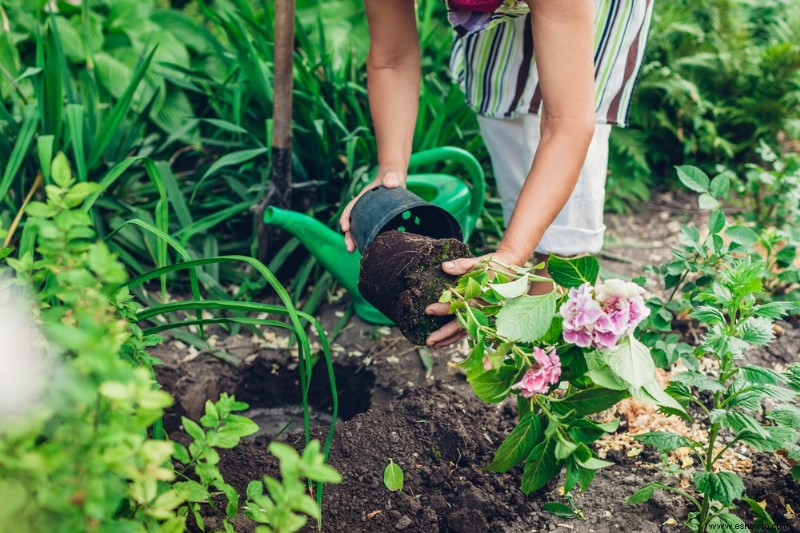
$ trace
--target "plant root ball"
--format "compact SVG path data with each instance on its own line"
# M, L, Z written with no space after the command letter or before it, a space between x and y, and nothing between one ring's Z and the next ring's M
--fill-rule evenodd
M465 257L472 257L468 247L456 239L434 239L420 235L392 230L377 236L364 252L360 265L361 271L358 288L364 298L382 312L397 325L405 337L415 344L423 345L430 334L452 320L453 316L432 316L424 313L427 306L438 301L443 290L456 282L457 277L445 273L440 266L443 262Z

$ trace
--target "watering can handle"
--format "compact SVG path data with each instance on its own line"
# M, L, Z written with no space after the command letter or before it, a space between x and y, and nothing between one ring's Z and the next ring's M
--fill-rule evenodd
M470 211L468 217L468 228L464 228L467 233L471 233L471 229L474 228L483 208L485 196L485 178L483 170L477 159L470 153L463 149L450 146L444 146L412 154L409 163L409 167L428 165L441 162L450 161L462 165L468 173L471 184L471 198Z

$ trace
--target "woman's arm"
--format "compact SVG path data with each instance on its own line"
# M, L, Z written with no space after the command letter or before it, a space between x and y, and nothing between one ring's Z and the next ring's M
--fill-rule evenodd
M364 0L370 34L370 49L367 61L368 89L369 104L377 142L379 170L374 183L394 187L404 185L412 146L414 130L417 118L420 87L420 50L414 0ZM356 248L349 233L350 223L349 218L354 199L346 206L340 219L340 225L345 234L345 242L350 252Z
M536 64L544 110L542 118L541 140L507 229L498 249L521 265L530 257L545 231L566 203L576 183L594 131L594 79L593 46L594 27L593 0L525 0L530 5Z
M592 0L524 0L530 5L535 55L544 110L542 118L541 139L507 229L496 253L491 254L506 263L522 265L530 258L545 231L567 202L578 179L594 130L594 76L593 53L594 19ZM437 348L444 347L460 339L464 334L457 322L452 321L429 336L425 344ZM443 265L444 272L454 275L462 275L471 269L481 258L458 259ZM427 308L431 314L443 315L448 314L449 304L433 304Z

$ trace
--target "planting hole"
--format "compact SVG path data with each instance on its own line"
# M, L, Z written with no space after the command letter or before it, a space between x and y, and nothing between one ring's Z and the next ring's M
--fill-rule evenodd
M250 409L242 414L254 420L260 427L259 433L275 435L287 425L286 434L301 433L303 429L302 397L299 372L295 364L288 368L266 360L258 359L242 372L242 379L235 391L236 399L250 404ZM371 401L371 390L375 381L374 375L363 369L356 374L356 367L333 364L336 387L339 392L339 409L337 421L345 421L369 409ZM331 389L324 362L320 362L313 370L308 395L311 426L329 426L333 420Z

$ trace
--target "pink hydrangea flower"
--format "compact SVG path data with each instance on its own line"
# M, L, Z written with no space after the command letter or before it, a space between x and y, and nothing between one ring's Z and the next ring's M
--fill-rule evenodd
M511 390L520 390L520 394L525 398L529 398L538 393L546 393L549 389L551 385L558 383L562 371L560 359L555 350L553 349L548 353L536 346L533 351L533 355L537 364L531 366L519 382L511 386Z
M600 283L594 288L588 283L569 290L567 302L562 305L560 313L563 318L563 336L566 341L581 347L593 347L599 349L606 349L615 346L621 338L631 334L641 321L649 315L650 311L644 303L643 289L634 283L613 279Z

